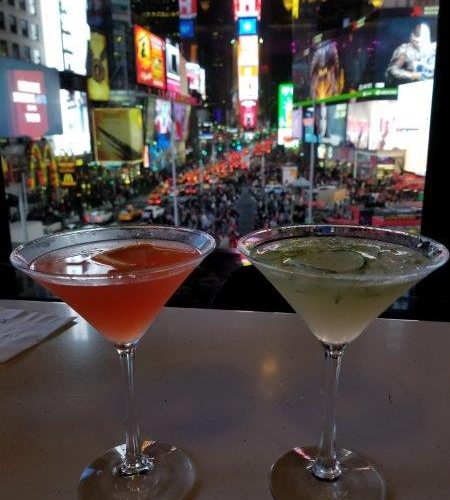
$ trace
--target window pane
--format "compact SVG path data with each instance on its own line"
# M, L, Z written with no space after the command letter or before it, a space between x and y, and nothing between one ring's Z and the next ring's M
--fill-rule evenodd
M0 56L8 56L8 48L7 41L5 40L0 40Z
M436 54L438 1L426 0L340 0L213 2L181 2L174 0L103 2L43 2L43 24L6 17L7 28L45 44L46 54L38 52L39 45L25 39L21 51L17 43L10 53L60 69L64 93L46 96L48 103L61 99L61 127L48 131L21 130L10 134L12 143L23 137L48 137L56 156L57 180L36 166L26 168L26 196L29 202L28 222L41 233L90 224L122 224L125 218L202 228L214 234L233 266L241 267L240 258L233 251L238 235L259 228L308 222L361 224L420 232L427 159L429 126ZM34 16L38 5L35 0L26 0L26 10ZM88 68L89 97L79 78ZM89 130L88 103L95 117L95 130ZM12 167L9 182L17 185L17 168ZM111 131L107 127L117 119L123 126ZM173 189L172 166L176 169L177 190ZM19 221L17 212L12 211L11 224ZM49 124L58 113L46 113ZM197 3L196 13L188 11Z
M20 51L19 46L17 43L13 43L12 46L12 57L16 59L20 59Z
M32 15L36 15L37 12L36 7L36 0L28 0L28 9L30 14Z
M39 39L39 35L38 26L35 24L34 23L30 23L30 36L32 40L37 40Z
M22 19L20 21L20 29L21 33L24 37L28 37L28 23L26 20Z
M16 16L10 15L10 31L13 33L17 33L17 20Z

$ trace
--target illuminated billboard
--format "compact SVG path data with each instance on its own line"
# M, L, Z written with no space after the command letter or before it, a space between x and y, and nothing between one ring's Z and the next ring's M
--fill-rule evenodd
M183 96L189 96L188 81L186 65L186 59L182 56L180 56L180 94Z
M151 34L150 39L151 48L152 70L152 87L161 89L165 89L166 85L166 73L165 62L164 45L164 41L160 38L153 34Z
M332 30L306 38L295 40L296 53L294 57L294 79L296 86L296 96L300 101L310 99L323 99L346 93L375 89L379 91L396 88L402 84L433 79L436 53L437 29L437 18L423 15L411 16L411 9L400 10L395 8L395 14L374 17L369 23L362 18L359 23L352 23L345 29Z
M61 71L66 70L82 75L86 75L86 67L88 43L90 36L90 30L87 20L87 0L79 0L75 2L72 0L45 0L45 15L42 16L42 32L40 37L43 39L45 54L45 65L48 67L53 67ZM31 36L39 36L37 32ZM36 29L38 25L34 25Z
M258 36L254 35L246 36L239 37L238 48L238 66L251 66L258 65L259 55L259 45Z
M255 18L240 18L239 20L238 18L237 28L237 32L239 36L252 35L257 35L257 19Z
M292 122L293 100L293 83L283 83L278 86L278 128L292 128Z
M188 83L188 89L200 93L200 66L196 63L186 62L186 68Z
M95 32L91 32L91 37L89 43L88 60L87 77L88 75L87 84L88 96L90 100L97 101L108 101L110 95L109 76L107 54L107 39L105 35Z
M134 30L135 57L136 65L136 79L138 83L150 86L152 81L152 66L151 53L150 32L142 27L135 25Z
M188 119L187 106L181 103L173 103L173 120L174 138L176 141L180 141L185 140L188 125L187 123Z
M166 58L166 84L167 90L179 93L181 84L180 67L180 50L178 44L173 44L166 40L165 48Z
M179 25L179 30L180 38L194 38L194 20L192 19L184 19L180 18Z
M27 136L33 138L40 138L47 135L62 134L62 126L59 95L59 76L56 70L46 68L22 61L0 57L0 114L2 118L0 122L0 137L14 137Z
M240 102L240 121L241 125L244 130L252 130L256 128L257 124L257 102L252 100L247 100Z
M136 65L136 79L138 83L149 86L161 89L165 89L165 66L164 41L147 30L135 24L134 29L135 55Z
M207 99L206 98L206 74L205 69L200 67L199 77L200 79L200 94L203 100Z
M292 139L293 113L293 83L283 83L278 86L278 144L285 145Z
M80 155L91 152L91 143L87 103L87 95L85 92L73 91L71 92L62 88L60 91L60 99L63 129L63 133L52 137L55 155Z
M239 100L257 100L259 96L259 85L258 70L258 66L243 66L239 68Z
M301 108L297 108L299 109L294 109L292 113L292 137L296 139L302 139L303 129L303 109Z
M171 136L173 128L173 123L171 109L171 103L172 102L160 99L156 99L155 120L154 130L155 134L155 139L157 143L159 149L169 149L171 142Z
M100 162L141 162L143 158L144 147L142 111L138 108L94 108L93 113L94 136L95 154L96 160Z
M261 0L233 0L234 12L234 16L235 20L244 17L255 17L260 19L261 15Z
M196 17L197 15L197 0L179 0L179 18L182 19L191 19Z

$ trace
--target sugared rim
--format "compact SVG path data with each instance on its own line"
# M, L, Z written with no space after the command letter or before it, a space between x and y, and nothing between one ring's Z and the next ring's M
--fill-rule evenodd
M263 268L270 269L280 273L293 274L317 278L332 278L339 281L351 281L357 283L365 283L370 282L374 283L397 281L406 282L423 277L446 263L449 257L449 252L445 246L429 238L419 235L413 235L402 231L364 226L350 225L332 225L328 224L308 225L300 225L282 226L271 229L265 229L254 231L240 238L237 247L240 252L253 263ZM426 247L433 250L433 255L430 256L430 263L413 272L397 273L393 272L386 276L386 274L374 274L366 275L347 273L327 274L322 271L318 271L307 269L281 269L276 266L271 265L254 258L251 251L264 244L287 239L316 236L318 237L345 236L339 233L344 231L357 233L344 235L348 237L373 239L375 241L384 241L401 245L402 243L395 240L402 240L417 241L417 245L408 247L419 250ZM393 241L385 240L381 238L369 238L378 234L392 237ZM295 234L296 230L303 234Z
M10 261L15 268L34 278L55 281L85 282L100 281L120 281L129 278L133 279L152 276L156 277L167 272L176 273L187 267L202 260L213 251L216 245L215 239L209 234L199 230L170 226L129 225L125 226L118 226L75 230L62 232L45 236L16 247L10 255ZM136 270L117 272L112 275L104 274L91 274L86 276L61 273L54 274L30 269L30 265L39 258L56 250L51 250L28 262L21 254L23 250L38 245L44 245L64 236L69 237L73 235L106 232L113 231L137 231L145 233L153 231L161 233L161 237L148 237L148 239L172 241L176 242L176 239L164 238L164 233L172 232L177 233L194 234L205 239L205 248L202 250L188 243L180 242L197 249L200 253L187 261L177 265L168 265ZM111 241L116 239L112 237L98 241ZM131 234L128 239L136 239Z

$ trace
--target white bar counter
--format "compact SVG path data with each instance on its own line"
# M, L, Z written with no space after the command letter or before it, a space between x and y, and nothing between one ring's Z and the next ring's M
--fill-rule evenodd
M321 347L297 316L288 314L166 308L140 343L136 360L137 405L142 436L177 445L189 454L195 465L198 477L197 486L192 498L198 500L263 500L271 498L267 478L272 463L282 454L294 446L319 443L322 422L322 377L323 359ZM93 459L124 440L125 401L119 361L113 347L79 317L74 325L0 367L0 498L7 500L75 500L78 480L83 469ZM386 480L388 500L445 500L450 496L450 324L394 320L377 320L345 353L338 405L337 429L338 445L357 451L370 458ZM0 301L0 306L63 314L74 314L65 304L17 301Z

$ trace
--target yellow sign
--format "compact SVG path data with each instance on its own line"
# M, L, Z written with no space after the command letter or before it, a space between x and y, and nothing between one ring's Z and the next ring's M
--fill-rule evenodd
M76 186L76 182L74 180L72 173L65 173L61 181L61 186L64 187L72 187Z
M95 143L95 152L96 160L100 162L125 162L134 163L141 162L143 158L144 143L143 136L143 125L141 108L94 108L93 115Z
M89 99L96 101L109 101L110 92L107 53L107 39L105 35L95 32L91 32L91 36L89 44L89 61L90 61L88 74L87 87Z
M292 18L295 20L299 19L300 15L300 0L293 0L292 5Z

